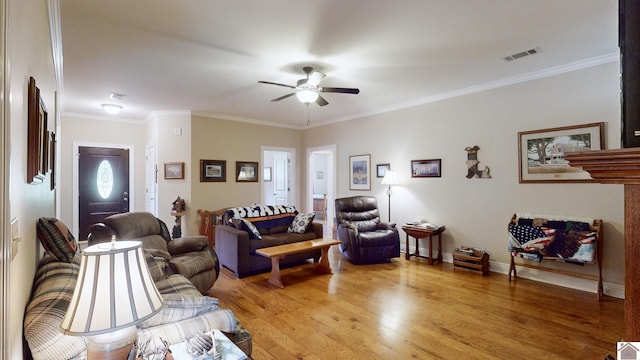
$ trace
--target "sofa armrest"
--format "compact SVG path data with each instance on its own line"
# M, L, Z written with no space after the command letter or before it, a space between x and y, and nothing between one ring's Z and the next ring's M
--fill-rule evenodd
M377 229L384 230L392 230L396 229L396 224L394 223L385 223L381 222L377 224Z
M318 239L323 238L323 225L320 223L312 222L310 231L314 232L315 234L315 238Z
M107 226L103 223L97 223L90 226L89 228L88 245L92 245L100 243L107 242L111 241L111 236L118 236L112 228Z
M168 250L171 255L177 255L196 251L200 251L206 247L208 243L206 236L189 236L171 240L167 244Z

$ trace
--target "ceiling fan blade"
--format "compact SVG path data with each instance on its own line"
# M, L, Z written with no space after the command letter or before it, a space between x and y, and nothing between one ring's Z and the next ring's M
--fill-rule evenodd
M295 94L296 93L290 93L288 94L271 100L271 102L274 102L282 100L291 96Z
M318 86L318 85L322 79L323 80L326 76L325 74L317 71L312 71L309 75L307 83L308 84L312 86Z
M323 97L319 95L316 101L316 103L320 106L325 106L329 104Z
M355 94L359 94L360 90L356 88L345 88L327 87L323 87L319 89L322 92L341 93Z
M286 87L290 88L295 89L295 86L288 85L279 83L264 81L258 81L258 83L267 84L273 85Z

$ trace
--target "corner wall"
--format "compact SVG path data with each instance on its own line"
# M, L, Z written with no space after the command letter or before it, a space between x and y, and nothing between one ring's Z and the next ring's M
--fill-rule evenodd
M47 1L28 1L8 0L8 63L7 74L9 86L7 96L11 104L7 110L10 145L5 145L9 150L9 198L9 219L17 219L20 241L14 258L3 258L1 262L10 261L7 275L9 280L8 299L8 324L3 324L8 331L8 349L0 349L0 355L9 353L9 359L23 359L22 333L24 310L29 298L36 267L42 253L36 234L36 222L39 217L55 216L55 192L50 190L50 172L47 172L44 182L39 184L28 184L26 177L27 149L28 87L29 77L34 76L49 115L47 128L51 131L55 130L55 96L56 88L49 23Z
M524 212L600 218L604 220L604 270L605 292L621 292L624 284L624 208L623 187L619 185L586 184L582 183L520 184L518 180L518 132L594 122L606 122L606 148L620 148L619 63L610 63L563 74L346 122L305 130L303 142L305 148L337 143L337 196L372 195L377 197L382 217L387 218L387 197L379 179L372 174L372 191L349 191L349 155L371 154L371 170L375 171L375 164L390 163L393 170L398 171L401 184L393 188L391 200L391 221L400 224L409 221L423 219L448 226L442 239L445 258L460 244L485 248L491 256L492 270L505 271L504 267L508 262L506 226L514 212ZM410 178L410 160L442 159L442 178ZM467 179L465 147L479 145L478 159L480 167L489 166L493 179ZM571 266L571 270L593 273L594 266ZM526 277L529 272L524 269L518 273ZM549 281L560 282L556 274ZM405 235L401 232L403 248Z
M255 183L236 183L235 178L235 161L261 162L261 146L269 146L285 148L294 148L296 152L295 176L299 184L303 184L301 161L302 155L301 140L302 134L300 130L254 124L225 120L193 115L192 122L191 163L189 168L191 173L191 189L194 197L191 201L191 207L187 209L191 219L188 226L192 234L197 234L199 223L198 209L215 210L227 207L243 206L261 202L261 184L263 163L259 164L259 174L260 181ZM226 182L200 182L200 159L226 161ZM290 195L294 198L292 203L301 210L300 193Z

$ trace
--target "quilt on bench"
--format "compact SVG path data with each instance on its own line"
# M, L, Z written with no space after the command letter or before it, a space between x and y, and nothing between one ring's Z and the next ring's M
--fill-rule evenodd
M528 216L516 214L508 226L509 244L508 248L512 255L540 262L543 259L551 259L581 265L585 263L592 263L595 259L597 233L591 229L592 219L555 217L549 216Z

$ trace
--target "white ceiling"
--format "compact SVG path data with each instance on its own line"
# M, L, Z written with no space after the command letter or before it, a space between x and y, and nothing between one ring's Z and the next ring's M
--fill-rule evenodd
M360 88L360 95L327 93L322 95L330 104L323 107L313 104L307 107L311 126L351 119L605 62L617 61L617 0L293 0L111 0L107 1L61 0L60 5L63 57L63 113L106 118L99 104L110 102L122 105L125 109L113 119L144 121L155 111L186 110L231 119L276 123L284 126L305 127L307 108L293 97L277 102L269 101L291 92L286 87L258 84L258 80L293 84L303 76L302 66L311 65L328 74L320 86ZM536 47L541 52L509 63L503 57ZM123 102L109 99L110 92L127 94Z

